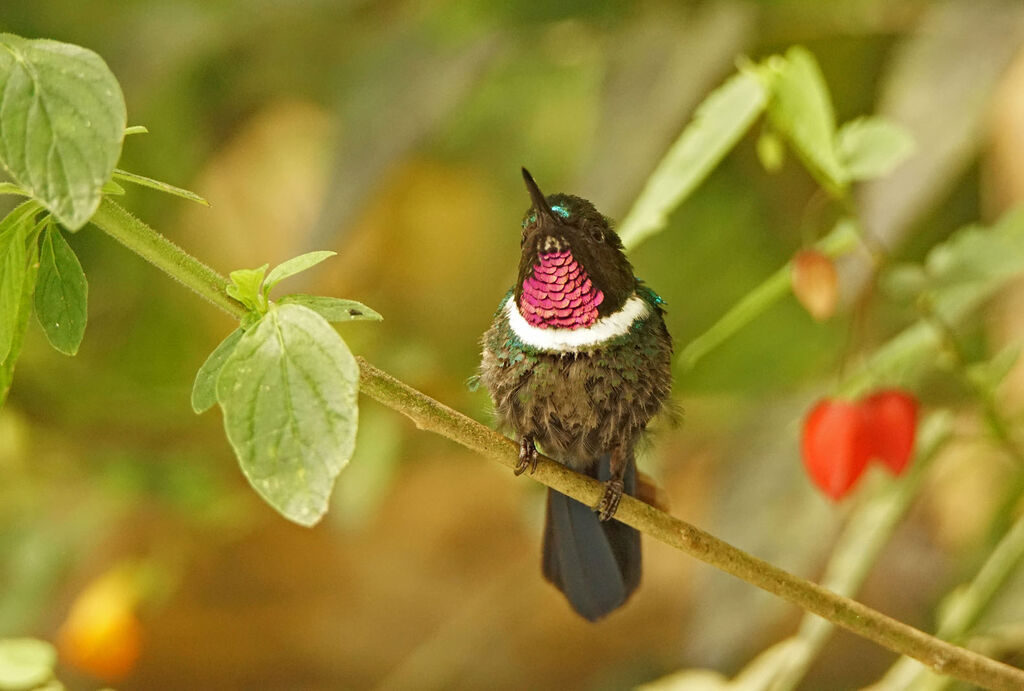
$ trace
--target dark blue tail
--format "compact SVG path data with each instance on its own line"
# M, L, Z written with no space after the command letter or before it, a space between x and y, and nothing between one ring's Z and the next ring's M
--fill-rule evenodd
M542 564L544 576L564 593L574 610L589 621L596 621L622 605L637 587L641 576L640 532L615 520L602 522L592 508L553 490L549 490ZM608 480L610 455L602 456L590 474L602 481ZM624 480L625 493L635 496L635 462L630 458Z

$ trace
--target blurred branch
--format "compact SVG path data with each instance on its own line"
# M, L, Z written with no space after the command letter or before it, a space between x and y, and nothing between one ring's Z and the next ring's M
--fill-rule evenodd
M941 604L938 631L937 635L947 639L957 639L965 636L1024 557L1024 515L1018 519L992 552L973 580L950 593ZM935 691L946 687L948 680L930 673L915 662L904 657L895 664L880 682L873 687L879 691L910 688Z
M938 639L742 551L717 538L632 497L624 496L615 518L648 535L891 650L919 660L936 671L991 689L1024 689L1024 671ZM511 468L516 464L519 446L495 431L407 385L359 358L361 389L367 395L410 418L420 429L435 432ZM133 251L234 317L244 317L245 309L225 294L226 279L114 203L105 197L92 222ZM603 484L575 472L542 455L533 479L588 505L596 505L603 493Z
M849 517L832 553L821 580L824 586L842 595L852 596L859 590L878 557L919 492L931 463L952 437L953 415L943 409L930 415L921 423L916 455L909 472L903 482L885 483L858 505ZM805 615L796 634L787 640L789 653L776 656L777 672L766 676L765 687L775 691L788 691L798 686L816 657L824 647L834 629L830 623L817 617Z

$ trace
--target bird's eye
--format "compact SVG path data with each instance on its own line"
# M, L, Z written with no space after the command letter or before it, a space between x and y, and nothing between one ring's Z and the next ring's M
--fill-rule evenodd
M603 242L604 238L603 232L599 229L596 228L591 231L592 238L597 242Z

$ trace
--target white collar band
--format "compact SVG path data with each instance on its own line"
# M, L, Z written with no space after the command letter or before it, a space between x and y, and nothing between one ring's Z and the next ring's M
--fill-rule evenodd
M587 349L624 335L628 332L636 320L646 318L650 313L650 306L641 298L634 294L623 305L618 311L599 319L590 327L575 329L551 328L541 328L529 324L520 313L513 296L505 303L505 310L511 329L524 344L543 351L556 352L574 352Z

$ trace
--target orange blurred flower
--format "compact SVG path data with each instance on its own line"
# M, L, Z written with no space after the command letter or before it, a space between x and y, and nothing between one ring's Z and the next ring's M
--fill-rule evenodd
M135 570L122 565L112 569L93 581L78 595L58 633L58 648L63 659L80 670L106 681L117 681L126 677L134 668L141 650L142 630L136 613L139 591Z
M794 295L815 320L822 321L828 319L834 313L838 300L838 277L834 263L829 257L816 250L800 250L794 257L792 261L791 278Z

